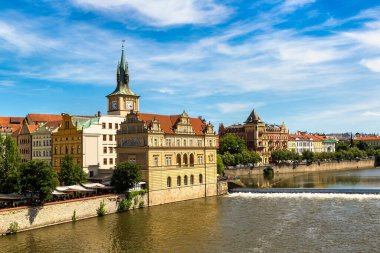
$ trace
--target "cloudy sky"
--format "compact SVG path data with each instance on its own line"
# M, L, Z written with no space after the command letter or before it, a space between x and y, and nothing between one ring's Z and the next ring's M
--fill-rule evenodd
M144 112L168 114L178 114L185 110L193 117L202 115L216 125L222 122L226 125L244 121L254 107L265 122L282 124L283 120L292 131L303 130L325 132L363 131L370 132L380 132L380 4L378 0L226 0L222 1L210 0L46 0L0 1L0 115L21 116L29 113L58 113L65 112L82 115L94 114L99 110L106 114L106 95L113 91L115 84L116 65L121 53L121 40L125 40L126 55L129 65L132 91L140 95L140 109Z

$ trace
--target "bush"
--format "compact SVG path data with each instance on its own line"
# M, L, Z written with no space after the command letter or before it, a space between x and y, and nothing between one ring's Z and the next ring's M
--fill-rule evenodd
M267 166L263 171L264 175L267 175L274 174L274 171L272 167L271 166Z
M145 205L144 201L141 201L139 204L139 208L143 208Z
M99 208L96 209L98 217L99 216L104 216L106 213L105 204L103 200L102 202L100 202Z
M118 211L121 212L129 210L132 204L132 201L130 199L126 199L122 201L121 201L118 206Z
M13 234L18 232L19 228L19 226L17 222L14 222L10 223L10 225L8 229L8 233Z

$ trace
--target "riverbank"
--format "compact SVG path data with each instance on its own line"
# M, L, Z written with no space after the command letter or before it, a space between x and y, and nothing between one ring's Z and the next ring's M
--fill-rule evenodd
M18 232L54 225L99 216L98 211L97 211L104 202L104 215L118 212L119 203L125 200L125 195L108 194L110 195L104 195L91 197L54 202L47 203L41 206L30 207L25 206L0 210L0 235L4 235L10 232L11 224L16 224L17 229L13 232ZM135 196L129 209L144 207L147 202L147 194Z
M338 161L330 162L325 162L315 163L308 165L304 164L300 164L296 166L290 165L281 165L271 166L276 174L300 173L307 172L334 171L356 169L366 169L370 168L375 167L375 159L366 159L368 160L350 161L344 161L336 162ZM261 167L247 168L227 169L224 171L227 176L241 176L262 175L265 168L265 166L259 166Z
M99 208L104 205L104 215L115 213L120 211L120 204L126 200L126 195L111 194L104 195L60 201L47 203L41 206L26 206L4 209L0 209L0 235L4 235L10 233L12 228L17 228L15 232L20 232L59 224L71 222L78 220L86 219L99 216ZM130 200L131 204L123 209L123 210L140 208L148 206L148 193L134 195ZM228 193L227 181L219 181L216 190L216 195L223 195Z

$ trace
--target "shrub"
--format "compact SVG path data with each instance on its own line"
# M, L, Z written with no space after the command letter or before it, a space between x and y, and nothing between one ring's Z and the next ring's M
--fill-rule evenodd
M144 201L141 201L139 204L139 208L143 208L145 205Z
M18 232L19 228L19 226L17 222L14 222L10 223L10 225L8 229L8 233L13 234Z
M120 212L129 210L132 204L132 201L130 199L126 199L122 201L121 201L118 206L118 211Z
M271 166L267 166L263 171L264 175L274 174L274 171L272 167Z
M96 209L98 217L99 216L104 216L106 213L105 204L103 200L102 202L100 202L99 208Z

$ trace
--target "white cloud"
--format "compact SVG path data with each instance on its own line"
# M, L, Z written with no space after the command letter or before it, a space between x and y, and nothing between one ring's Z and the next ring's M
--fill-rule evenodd
M377 59L364 59L360 61L360 65L361 64L366 67L370 70L374 72L376 72L380 73L380 58L375 58Z
M380 112L377 112L367 111L362 114L362 115L366 117L380 117Z
M54 40L35 33L32 31L30 31L20 23L12 22L8 22L0 20L0 41L4 41L0 44L0 48L12 51L18 51L24 54L32 53L30 52L34 51L38 51L52 48L57 45L57 42Z
M292 12L299 8L300 8L306 5L314 3L317 0L287 0L280 6L281 12Z
M252 108L256 108L260 107L264 105L264 103L260 102L254 103L254 104L246 102L233 102L229 103L219 103L215 105L215 106L220 113L224 114L237 113L245 111Z
M114 13L122 13L123 22L128 14L132 15L136 12L142 16L141 20L153 26L166 26L188 24L215 24L225 19L229 15L230 11L227 7L216 3L212 0L146 0L142 1L138 0L71 0L74 4L82 7L92 9Z

